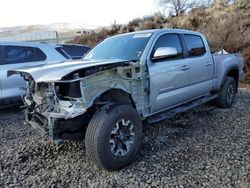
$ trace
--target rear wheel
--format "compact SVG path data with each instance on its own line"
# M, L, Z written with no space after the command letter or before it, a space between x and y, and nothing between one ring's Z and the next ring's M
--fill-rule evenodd
M230 108L234 102L235 101L236 91L237 90L236 85L235 79L231 77L226 77L226 79L219 92L219 96L216 100L217 107L218 106L222 108Z
M100 167L110 170L115 170L127 165L131 163L137 153L142 140L143 129L140 116L134 108L130 105L113 105L111 106L105 106L95 113L89 124L87 129L85 142L86 144L86 150L87 154L92 161Z

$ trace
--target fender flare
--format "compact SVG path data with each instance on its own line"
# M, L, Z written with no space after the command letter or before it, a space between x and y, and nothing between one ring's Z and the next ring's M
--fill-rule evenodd
M237 70L239 74L239 67L237 65L233 65L231 66L226 68L226 70L223 75L222 81L220 85L220 86L224 83L229 72L231 72L233 70Z

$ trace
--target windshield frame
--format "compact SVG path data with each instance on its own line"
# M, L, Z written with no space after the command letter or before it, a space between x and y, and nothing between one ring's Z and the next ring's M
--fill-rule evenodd
M89 52L84 55L82 59L85 60L95 60L112 59L121 59L129 61L139 61L142 56L146 48L152 37L154 33L151 31L147 31L143 32L139 32L129 33L117 35L110 37L107 38L103 40L93 47ZM126 59L128 58L118 57L107 57L97 58L87 57L94 51L104 43L106 43L106 41L112 40L120 38L124 38L127 37L133 37L128 40L130 40L133 38L142 38L146 39L145 42L142 47L142 50L141 50L136 58Z

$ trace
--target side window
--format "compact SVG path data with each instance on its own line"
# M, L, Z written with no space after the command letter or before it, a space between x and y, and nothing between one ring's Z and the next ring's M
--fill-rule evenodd
M5 64L21 63L30 62L41 61L46 60L47 57L46 56L40 49L32 47L20 46L5 46Z
M39 48L34 48L35 53L35 57L33 61L44 61L48 58L47 57L44 53L43 50L42 52Z
M172 47L176 49L177 51L177 55L174 57L172 57L168 58L172 60L175 59L179 59L183 58L183 52L179 37L177 34L167 34L160 36L156 42L153 50L152 57L154 53L158 48L165 47Z
M64 58L69 59L70 59L70 56L64 51L62 47L57 47L55 48Z
M187 47L189 57L195 57L204 55L206 53L206 49L202 39L200 36L192 35L185 34L184 36L184 40Z

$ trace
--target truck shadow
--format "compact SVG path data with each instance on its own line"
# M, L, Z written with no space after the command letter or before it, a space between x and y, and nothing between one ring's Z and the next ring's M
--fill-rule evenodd
M206 158L207 153L206 153L211 144L214 137L220 134L224 131L223 128L216 123L215 118L221 119L214 116L223 116L223 111L228 111L221 109L221 115L214 107L208 104L196 108L192 110L182 113L172 118L147 128L144 133L144 141L142 145L141 150L137 158L138 164L141 161L148 161L148 164L152 164L152 159L156 163L160 164L162 167L166 166L166 169L176 169L177 166L181 164L182 166L182 170L189 167L190 163L195 160L196 157Z
M20 113L18 112L22 113L22 111L19 106L2 106L4 107L0 107L0 115L8 115L12 113Z

